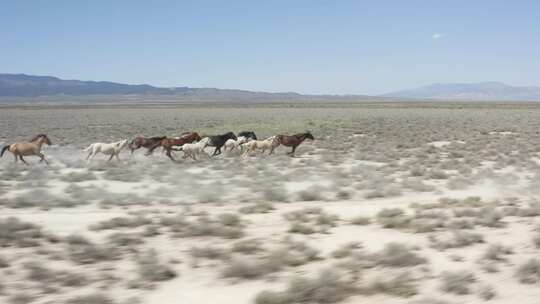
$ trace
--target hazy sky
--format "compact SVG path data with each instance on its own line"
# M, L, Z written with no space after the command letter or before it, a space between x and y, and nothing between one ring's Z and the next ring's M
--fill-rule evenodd
M461 1L457 0L393 1L317 1L313 0L257 1L122 1L116 0L60 1L0 0L0 72L58 76L65 79L105 80L129 83L147 83L160 86L182 86L232 88L271 91L294 91L303 93L376 94L438 82L502 81L514 85L540 85L540 1Z

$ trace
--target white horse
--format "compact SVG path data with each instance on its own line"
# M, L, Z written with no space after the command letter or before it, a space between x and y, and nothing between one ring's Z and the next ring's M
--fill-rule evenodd
M183 151L184 153L183 159L184 158L191 157L192 159L197 160L197 157L201 155L206 155L208 158L209 156L204 150L204 148L208 146L210 139L209 137L206 137L195 143L187 143L181 146L178 150L179 151Z
M278 140L277 136L273 136L263 140L253 140L246 143L243 145L247 146L247 149L243 156L244 157L248 156L251 152L258 150L261 150L263 154L266 150L270 150L269 155L273 153L274 149L278 147L280 144L279 140Z
M241 152L243 151L243 147L242 145L254 139L243 136L241 136L237 138L237 140L232 139L228 139L225 143L224 146L224 150L225 152L228 148L230 152L231 151L232 151L238 148L239 148Z
M110 155L109 162L114 156L118 160L120 160L118 155L124 147L128 145L128 141L129 140L125 139L120 141L112 143L94 143L89 146L82 151L88 152L87 161L91 161L97 153L102 153L106 155Z

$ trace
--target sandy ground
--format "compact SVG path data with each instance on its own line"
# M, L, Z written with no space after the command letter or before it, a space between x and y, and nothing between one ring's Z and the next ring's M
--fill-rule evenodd
M534 209L540 197L537 178L540 169L538 144L531 135L512 131L488 122L474 135L459 132L425 137L423 142L407 145L407 140L394 139L388 146L376 146L386 134L365 129L359 131L347 125L341 130L351 143L343 147L329 134L320 135L316 141L303 143L294 159L285 155L286 149L281 146L275 156L253 156L243 161L235 152L200 162L182 160L172 163L159 151L149 158L140 151L131 156L126 150L121 156L122 161L107 163L104 156L98 156L94 162L86 164L81 146L57 145L44 148L52 166L38 165L35 158L30 166L14 165L10 155L0 160L0 179L1 222L10 217L41 226L43 231L56 237L60 241L50 242L40 239L38 246L25 247L7 243L0 250L0 258L8 262L8 266L0 269L0 303L63 303L88 294L106 295L118 303L138 302L151 304L184 303L255 303L257 295L263 290L284 291L292 279L298 277L315 278L321 269L332 269L347 276L351 269L336 266L341 262L354 260L355 256L335 257L335 251L352 242L358 242L366 256L363 261L369 264L360 270L361 278L347 284L359 289L347 295L340 303L437 303L482 303L487 301L482 292L488 287L495 292L489 303L536 303L540 297L539 283L524 284L517 273L518 268L540 253L532 239L538 234L538 213L524 215L528 209ZM224 273L227 267L238 261L249 263L263 261L274 250L295 251L288 245L290 240L301 242L318 252L319 258L285 265L278 270L255 277L227 277ZM81 234L96 244L110 244L122 248L119 259L80 264L72 260L67 237ZM48 280L30 278L26 263L36 261L52 269L65 269L89 275L89 283L82 287L63 286L45 291L42 286ZM197 235L180 235L164 222L164 218L180 215L191 224L208 217L216 224L223 213L238 216L239 223L217 227L217 232L202 232ZM403 244L418 256L427 259L425 263L395 267L375 263L373 256L381 255L389 243ZM175 277L148 282L141 276L137 260L140 253L154 249L160 262L176 273ZM475 278L464 295L442 290L444 272L471 272ZM402 286L364 292L374 282L395 277L404 272L410 273L414 291ZM436 241L450 240L456 231L482 235L482 242L440 249ZM408 222L399 227L385 227L381 211L395 208L402 210ZM93 229L104 221L141 216L149 221L138 226L113 226L108 229ZM438 222L436 227L420 232L415 221L424 212L445 213L444 217L433 216ZM194 257L193 248L217 248L227 253L225 258ZM111 243L110 236L116 233L130 234L143 241L125 246ZM260 244L261 250L255 253L232 252L234 244L243 240ZM336 216L328 227L301 216L291 221L293 211L305 216L310 214ZM511 249L511 253L493 260L484 254L495 243ZM450 222L466 219L474 223L468 228L452 228ZM311 234L292 230L295 223L313 227ZM241 229L242 235L219 235L231 227ZM371 221L362 225L351 224L359 215ZM268 210L248 212L245 207L271 206ZM0 241L5 241L7 228L0 223ZM460 217L455 214L469 208L472 215ZM15 296L28 296L27 302L16 302ZM149 226L155 227L159 233L145 234ZM188 227L189 223L180 222L176 229ZM147 282L135 286L133 280ZM496 213L497 219L486 218Z

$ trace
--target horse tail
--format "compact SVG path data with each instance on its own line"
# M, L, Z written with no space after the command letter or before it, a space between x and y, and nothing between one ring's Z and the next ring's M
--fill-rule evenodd
M11 144L7 145L5 145L2 149L0 153L0 157L2 157L6 150L8 150L11 146Z
M94 144L90 144L87 148L83 149L84 152L88 152L89 151L93 148Z

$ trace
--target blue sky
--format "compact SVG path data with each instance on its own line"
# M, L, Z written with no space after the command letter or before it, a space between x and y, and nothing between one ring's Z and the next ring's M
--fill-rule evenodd
M138 1L105 0L101 1L1 0L0 5L0 72L58 76L65 79L106 80L127 83L147 83L160 86L183 86L233 88L268 91L294 91L304 93L358 94L376 94L438 82L502 81L514 85L540 85L540 1L463 1L459 0L391 1L318 1L314 0L262 1Z

